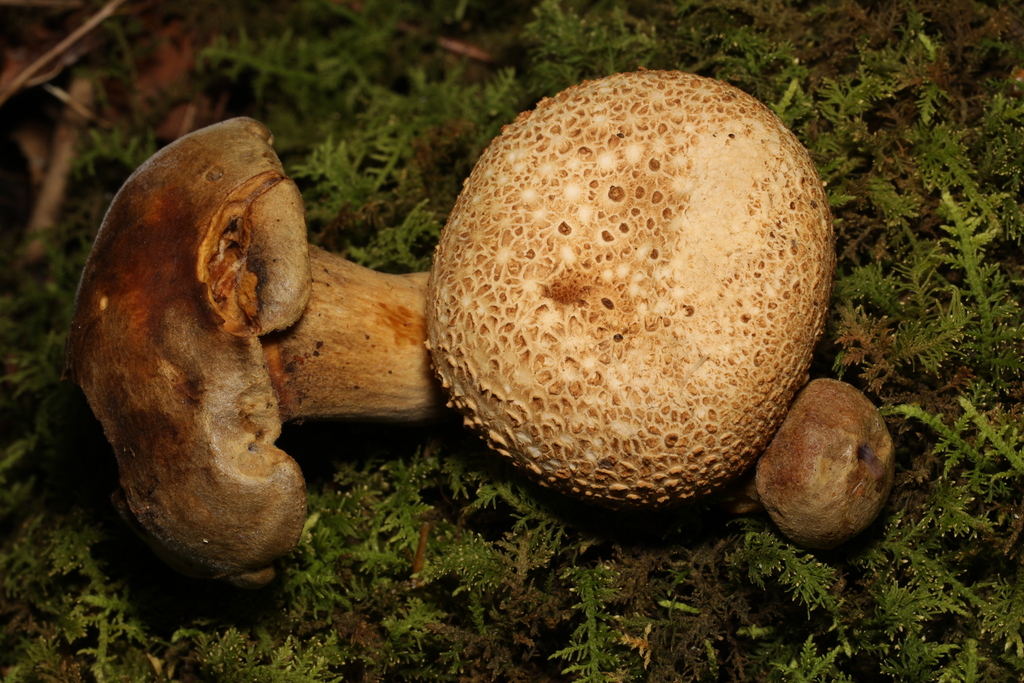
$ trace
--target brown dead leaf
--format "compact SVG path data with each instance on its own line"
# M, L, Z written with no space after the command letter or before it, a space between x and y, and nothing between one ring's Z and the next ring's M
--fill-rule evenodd
M186 85L189 73L194 67L197 50L195 33L186 27L182 20L174 20L157 29L152 40L154 46L144 60L137 65L138 73L135 86L144 99L155 100L168 93L180 90Z

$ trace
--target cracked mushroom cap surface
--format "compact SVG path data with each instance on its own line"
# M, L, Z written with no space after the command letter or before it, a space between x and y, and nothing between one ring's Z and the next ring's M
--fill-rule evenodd
M271 133L254 119L238 118L196 131L163 148L135 171L115 196L98 233L82 274L67 342L66 373L82 387L116 454L121 484L113 499L121 514L164 561L188 576L220 578L247 588L261 585L274 576L270 561L294 547L306 516L305 484L300 468L288 455L273 445L281 429L280 415L258 336L290 325L302 314L311 290L303 205L297 186L286 177L271 144Z
M812 350L822 331L835 265L831 216L822 184L806 149L768 108L732 85L681 72L641 71L585 82L542 102L504 128L476 164L441 235L428 288L429 343L435 368L453 404L490 445L538 481L566 493L614 507L656 507L708 495L751 466L776 431L796 390L806 382Z

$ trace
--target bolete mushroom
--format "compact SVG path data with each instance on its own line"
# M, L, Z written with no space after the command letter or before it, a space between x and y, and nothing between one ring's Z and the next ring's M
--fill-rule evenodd
M239 118L193 132L159 151L131 175L116 195L104 219L83 272L67 344L67 374L81 385L116 454L121 486L113 497L122 516L166 562L189 576L220 578L246 588L265 584L274 574L271 561L294 547L306 516L305 484L298 464L274 445L284 420L332 418L423 421L440 415L444 405L422 348L425 274L402 276L374 273L307 244L302 197L271 148L271 133L255 120Z
M723 487L752 465L777 430L797 389L806 383L812 350L822 331L835 265L831 216L823 187L808 153L781 121L758 100L720 81L677 72L645 71L611 76L569 88L518 117L491 143L473 170L442 233L428 285L428 340L435 367L452 404L488 443L538 481L571 495L619 508L657 507L705 496Z
M825 378L812 381L798 393L783 424L758 462L755 476L757 497L781 531L796 543L810 548L831 549L857 535L879 515L892 487L895 466L893 444L883 418L873 404L859 390L844 382Z

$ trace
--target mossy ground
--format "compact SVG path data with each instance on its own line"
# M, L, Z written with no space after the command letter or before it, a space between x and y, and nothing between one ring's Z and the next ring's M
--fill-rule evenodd
M1024 83L1013 75L1024 66L1024 12L1020 4L947 0L890 2L751 0L564 1L402 0L259 2L153 3L114 18L99 31L105 47L87 54L71 71L95 78L104 110L118 115L112 129L93 128L80 152L62 219L49 236L44 268L22 269L24 211L5 202L0 220L0 678L6 681L1019 681L1024 675L1024 320L1019 303L1024 285ZM836 221L839 264L831 318L813 373L844 378L882 405L897 446L898 470L892 501L867 533L833 552L809 552L792 546L761 516L729 518L707 503L659 515L618 515L561 499L508 471L456 424L404 429L318 424L288 427L281 444L302 463L309 485L309 517L298 550L280 562L278 580L256 593L179 577L158 562L118 519L107 499L117 480L112 455L78 388L61 380L63 340L79 272L109 198L132 169L160 144L154 130L175 104L202 99L269 124L287 169L305 191L312 240L365 264L395 272L425 268L447 212L481 148L521 109L582 79L640 67L681 69L727 80L771 105L809 148L827 186ZM200 50L197 63L175 87L144 98L135 84L171 25L184 26ZM2 8L0 38L16 45L38 24L60 26L60 12ZM48 106L31 90L0 108L0 125L8 127ZM490 61L464 56L466 45L485 51ZM421 569L416 558L422 534L427 541Z

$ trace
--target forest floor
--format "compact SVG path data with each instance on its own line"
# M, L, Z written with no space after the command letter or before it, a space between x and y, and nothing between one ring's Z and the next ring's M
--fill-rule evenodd
M508 0L334 0L0 3L0 680L29 681L1020 681L1024 675L1024 265L1024 9L1020 4L961 0L795 2L788 0ZM563 498L508 468L456 420L418 427L315 423L287 425L278 444L300 462L308 487L308 516L297 549L276 563L277 579L256 592L180 576L160 562L121 520L109 499L118 475L113 453L82 392L64 377L64 347L81 270L111 198L132 171L156 150L190 131L237 115L251 116L269 126L285 169L303 191L310 241L366 266L398 274L425 270L464 180L488 142L522 110L584 80L641 68L681 70L724 80L766 103L807 147L827 188L836 231L837 270L830 314L810 372L858 386L882 411L897 448L892 498L869 530L833 551L806 551L787 540L764 515L727 516L709 500L657 513L617 513ZM60 42L95 18L95 26L63 46Z

